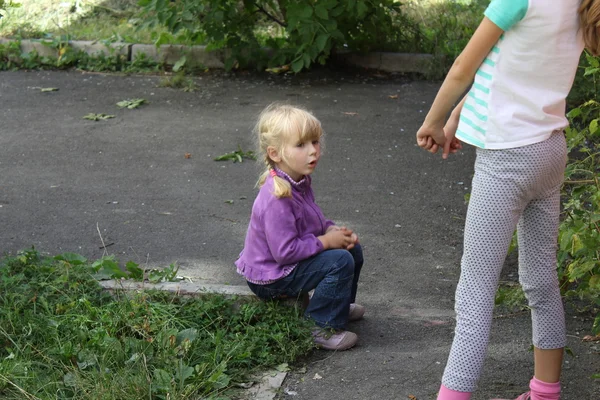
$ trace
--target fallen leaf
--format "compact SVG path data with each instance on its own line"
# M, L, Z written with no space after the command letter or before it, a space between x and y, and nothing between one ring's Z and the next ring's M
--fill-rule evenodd
M398 97L398 95L389 95L388 97L391 99L397 99Z
M596 341L600 341L600 335L593 336L589 335L586 335L582 340L586 342Z
M424 326L429 327L437 326L441 325L445 325L449 323L450 322L438 320L429 320L424 323Z
M565 353L572 357L575 357L575 355L571 348L567 347L565 347Z
M234 204L234 201L232 200L225 200L224 202L228 204Z
M266 72L277 74L288 72L290 69L290 65L288 64L280 67L268 68L267 67Z
M342 112L343 114L353 116L358 115L358 113L356 112Z
M190 154L192 153L185 153L184 156L185 159L190 159L192 155Z
M408 397L410 400L417 400L417 397L411 394L409 394Z
M102 113L98 114L92 113L90 113L83 117L83 119L86 119L94 121L95 121L105 120L116 117L114 115L110 115Z
M313 380L321 380L322 378L322 376L317 373L316 372L313 378Z

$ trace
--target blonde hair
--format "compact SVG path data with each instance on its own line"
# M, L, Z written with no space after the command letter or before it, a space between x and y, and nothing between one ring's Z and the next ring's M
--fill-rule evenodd
M600 0L582 0L582 1L578 10L580 22L580 27L582 31L586 48L594 55L596 56L600 54L600 40L599 36L600 28Z
M272 146L278 151L284 161L286 157L284 149L286 144L297 141L302 142L316 140L321 141L324 134L319 120L310 112L302 108L285 104L273 103L264 109L260 115L254 131L258 147L258 152L263 158L258 160L263 163L265 168L256 184L260 188L265 182L269 174L275 167L275 163L268 155L268 147ZM278 176L274 176L274 189L273 193L277 198L292 197L291 185L287 180Z

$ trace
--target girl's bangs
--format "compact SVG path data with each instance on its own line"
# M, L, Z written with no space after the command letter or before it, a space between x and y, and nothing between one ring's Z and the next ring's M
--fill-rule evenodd
M311 115L307 115L302 121L296 124L296 130L298 134L299 141L302 142L320 140L322 133L322 128L320 122L315 118Z

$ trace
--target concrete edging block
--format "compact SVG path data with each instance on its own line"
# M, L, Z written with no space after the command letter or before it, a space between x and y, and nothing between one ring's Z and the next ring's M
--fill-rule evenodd
M59 54L57 49L44 43L49 43L48 41L38 40L22 40L20 43L21 48L21 52L24 54L35 52L40 56L45 57L49 57L58 58Z
M217 51L207 51L205 46L166 45L162 45L158 47L154 45L142 44L133 44L131 52L131 61L135 60L142 52L146 57L159 63L164 63L168 65L173 65L184 56L187 58L186 65L193 67L201 67L223 69L224 67L222 53Z
M141 282L130 280L107 280L105 281L99 281L100 285L105 289L110 291L127 290L125 291L145 290L152 289L165 291L184 296L199 296L209 294L219 294L229 296L255 296L247 286L237 286L231 285L194 283L185 281L177 282L163 282L155 284L147 282Z
M163 45L158 47L151 44L135 44L113 43L108 46L132 62L143 53L150 60L172 66L184 56L186 57L186 66L216 69L224 69L224 60L228 50L207 51L207 46ZM332 55L333 60L351 66L379 70L388 72L409 73L425 73L431 70L435 58L432 54L380 52L375 52L363 54L347 52ZM43 44L43 40L22 40L21 45L21 53L29 53L35 51L41 56L58 58L58 50ZM74 49L85 51L88 55L96 56L101 53L110 54L107 45L93 41L73 41L69 43ZM0 38L0 43L7 43L13 40Z
M108 57L111 53L118 55L129 57L129 50L132 45L125 43L112 43L108 45L94 41L71 41L69 44L73 49L82 51L86 53L91 56L99 56L101 53Z
M113 43L108 46L102 43L95 41L70 41L69 46L75 50L80 50L92 56L97 56L103 53L107 56L111 54L110 48L114 49L115 53L129 58L129 49L132 45L124 43ZM21 53L26 54L36 51L39 56L58 58L59 54L57 49L46 44L51 42L41 40L20 40ZM0 38L0 43L5 44L13 42L17 42L15 40Z

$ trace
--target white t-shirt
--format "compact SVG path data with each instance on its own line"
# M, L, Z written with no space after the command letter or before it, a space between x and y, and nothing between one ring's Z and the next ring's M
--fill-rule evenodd
M565 116L566 98L572 86L584 43L580 33L577 10L581 0L492 0L484 15L505 32L479 68L462 110L456 136L462 141L484 149L498 149L518 147L544 141L555 131L562 129L569 124Z

